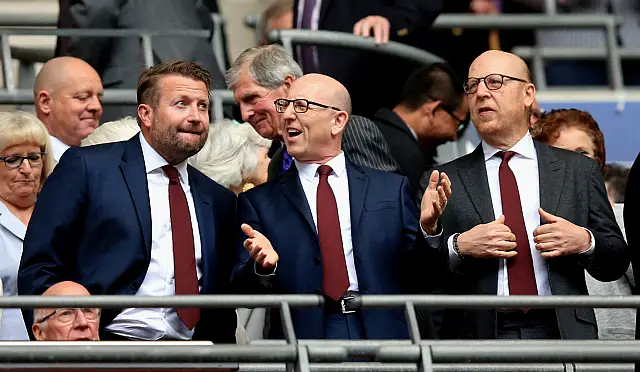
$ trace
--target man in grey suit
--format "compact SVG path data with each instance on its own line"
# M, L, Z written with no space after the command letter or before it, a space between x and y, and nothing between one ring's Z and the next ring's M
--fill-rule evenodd
M302 76L302 70L282 46L274 45L249 48L240 54L226 73L226 82L228 87L233 90L236 101L239 105L243 120L248 121L261 136L273 140L282 141L281 114L276 112L274 101L279 98L286 97L293 81ZM381 132L371 120L355 115L350 118L343 135L342 148L347 159L357 165L387 171L399 173L400 167L390 154L390 149ZM288 169L292 161L285 148L280 148L272 158L269 169L269 180L274 178Z
M470 295L587 295L584 270L600 281L618 280L629 266L629 253L609 203L600 169L596 162L579 154L547 146L532 139L528 131L529 111L535 97L535 87L525 63L515 55L499 51L488 51L477 58L471 66L464 87L468 98L471 117L483 142L473 152L441 167L422 178L428 190L422 200L423 209L429 206L431 218L424 225L430 246L449 250L451 276L445 280L447 293ZM596 339L598 334L593 309L503 309L491 309L445 310L441 335L445 339Z
M209 10L202 0L60 0L59 26L67 28L172 30L187 29L200 29L213 30L213 23ZM57 55L69 55L85 60L100 74L105 89L113 88L124 89L136 89L138 76L145 67L141 40L135 37L99 38L87 37L75 37L60 39L56 50ZM210 38L182 37L164 37L152 37L152 50L155 64L179 59L198 63L212 74L212 89L224 89L224 78L213 51ZM103 121L110 121L126 116L136 114L136 105L126 106L104 106ZM231 115L230 108L226 108L227 116Z

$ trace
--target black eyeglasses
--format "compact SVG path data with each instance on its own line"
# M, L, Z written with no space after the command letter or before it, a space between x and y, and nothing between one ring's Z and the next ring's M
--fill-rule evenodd
M61 308L54 311L41 319L36 321L36 323L42 323L50 318L55 315L58 320L59 321L64 324L68 324L74 322L77 318L77 314L80 310L87 321L92 322L97 321L100 316L100 310L93 308Z
M443 103L441 103L440 108L441 108L446 112L454 119L457 124L457 131L461 131L462 130L466 127L470 120L470 117L468 112L464 119L460 120L455 114L453 109ZM438 100L432 97L428 96L426 97L433 101L438 101Z
M313 105L318 106L322 108L328 108L339 111L343 111L339 108L319 103L305 99L290 99L281 98L274 101L275 106L278 113L284 113L290 103L293 103L293 107L295 112L300 113L304 113L308 111L309 105Z
M487 89L492 90L498 90L503 86L505 78L525 83L529 82L526 80L510 76L496 73L497 74L490 74L486 76L481 78L477 78L473 77L466 79L463 85L464 92L468 94L472 94L476 92L480 83L480 81L484 81Z
M11 155L0 157L0 160L2 160L8 168L14 169L20 167L25 159L28 160L31 166L38 166L43 164L43 159L46 154L45 152L37 152L35 153L30 153L25 156L19 155Z

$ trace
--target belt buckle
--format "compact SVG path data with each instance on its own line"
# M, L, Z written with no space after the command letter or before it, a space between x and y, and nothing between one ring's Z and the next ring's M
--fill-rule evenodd
M356 297L352 295L348 295L340 298L340 305L342 314L351 314L356 312L356 310L347 308L347 304L346 302L355 298Z

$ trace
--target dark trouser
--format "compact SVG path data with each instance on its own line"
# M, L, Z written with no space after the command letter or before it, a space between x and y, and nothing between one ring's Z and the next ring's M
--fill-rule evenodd
M532 309L525 313L520 310L498 311L497 318L497 333L498 339L560 339L555 310L542 310Z
M347 314L336 314L326 313L324 319L324 331L325 339L344 340L359 340L366 339L366 336L363 324L361 312L357 310L355 313Z

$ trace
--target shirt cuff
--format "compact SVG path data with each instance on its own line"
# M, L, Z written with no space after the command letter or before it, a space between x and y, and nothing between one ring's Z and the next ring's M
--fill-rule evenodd
M452 271L453 270L459 266L462 261L462 257L459 256L455 251L453 244L453 239L454 235L451 235L448 240L447 243L449 255L449 267Z
M589 233L590 237L590 244L589 248L579 253L579 254L587 256L589 256L593 254L595 249L595 240L594 236L590 230L586 228L584 229Z
M421 224L422 223L419 223L422 234L430 247L437 249L441 246L443 235L443 230L442 226L438 223L437 231L435 235L429 235L423 228Z
M275 275L277 268L277 261L272 271L270 273L269 270L265 269L255 261L254 262L254 271L256 275L265 277L266 276L271 276Z

